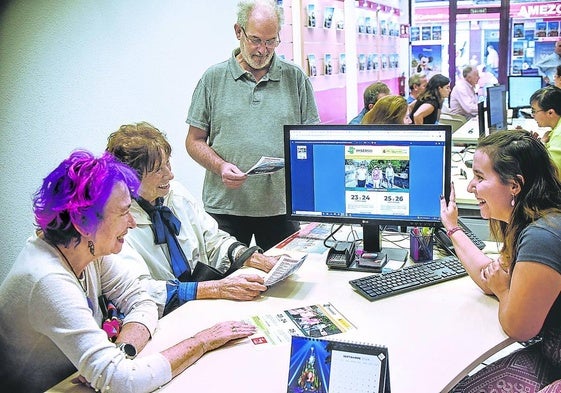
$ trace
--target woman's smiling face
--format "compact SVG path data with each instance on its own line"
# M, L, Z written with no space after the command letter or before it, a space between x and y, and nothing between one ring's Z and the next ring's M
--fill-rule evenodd
M170 186L169 182L174 178L171 168L169 157L162 155L162 162L159 168L150 172L146 172L142 178L139 193L141 197L150 202L153 203L156 198L165 196L169 193Z
M473 193L478 201L481 216L486 219L494 219L506 222L509 222L513 208L512 204L513 196L513 183L503 184L498 174L493 168L493 164L489 156L480 150L475 150L473 162L473 179L469 182L467 191Z

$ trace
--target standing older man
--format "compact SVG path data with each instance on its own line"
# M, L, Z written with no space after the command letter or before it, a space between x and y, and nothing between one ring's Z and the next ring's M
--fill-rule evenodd
M242 0L238 5L237 22L234 26L236 37L239 41L239 48L234 50L230 59L210 67L204 74L194 91L186 122L190 125L186 141L186 148L191 157L206 169L203 191L204 209L215 218L220 228L249 246L253 235L257 244L267 250L298 229L297 223L288 221L285 214L285 186L283 171L255 176L249 176L244 173L263 156L283 157L283 124L315 124L320 122L310 80L299 67L277 56L274 49L280 44L279 34L282 22L282 9L275 0Z
M535 63L535 65L538 70L540 74L544 79L547 84L553 84L557 66L561 65L561 38L555 44L553 53L543 58Z
M477 69L471 66L466 66L462 72L463 79L458 80L450 95L450 106L446 113L457 114L465 116L468 119L477 116L478 110L477 106L478 102L478 97L475 90L477 84L479 80L479 73Z

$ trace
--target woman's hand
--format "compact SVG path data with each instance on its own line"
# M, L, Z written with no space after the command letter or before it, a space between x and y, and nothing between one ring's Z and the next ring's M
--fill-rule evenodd
M256 331L256 327L255 326L242 321L225 321L217 324L198 333L194 337L195 339L202 343L203 347L205 353L220 347L232 340L243 338L253 335Z
M244 264L244 266L251 267L261 270L265 272L269 272L273 268L281 256L267 256L256 251L248 259Z
M259 296L259 295L268 288L264 284L264 278L256 274L243 274L241 275L229 276L217 281L211 282L215 289L215 298L235 300L241 300L245 301L252 300Z
M506 292L508 292L509 288L510 277L507 269L502 265L500 258L497 260L491 260L486 266L481 269L481 279L494 294L499 297Z
M450 230L458 225L458 209L456 204L455 187L452 181L450 191L449 201L450 202L446 203L446 199L442 196L440 201L441 207L441 220L446 230Z
M249 337L256 332L256 327L243 321L225 321L197 333L193 336L161 352L164 357L168 360L171 366L173 378L178 375L208 352L218 348L233 340Z

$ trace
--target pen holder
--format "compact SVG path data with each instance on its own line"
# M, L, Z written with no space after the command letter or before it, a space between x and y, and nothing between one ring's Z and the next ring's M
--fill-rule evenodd
M424 235L416 234L410 232L410 255L414 262L424 262L429 261L433 259L433 250L434 240L432 234L428 235Z

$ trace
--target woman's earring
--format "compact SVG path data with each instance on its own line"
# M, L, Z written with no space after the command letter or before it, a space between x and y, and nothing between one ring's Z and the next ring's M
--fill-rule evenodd
M95 246L93 241L89 240L88 243L89 252L90 252L92 256L95 256Z
M512 194L511 206L514 207L515 205L515 194Z

